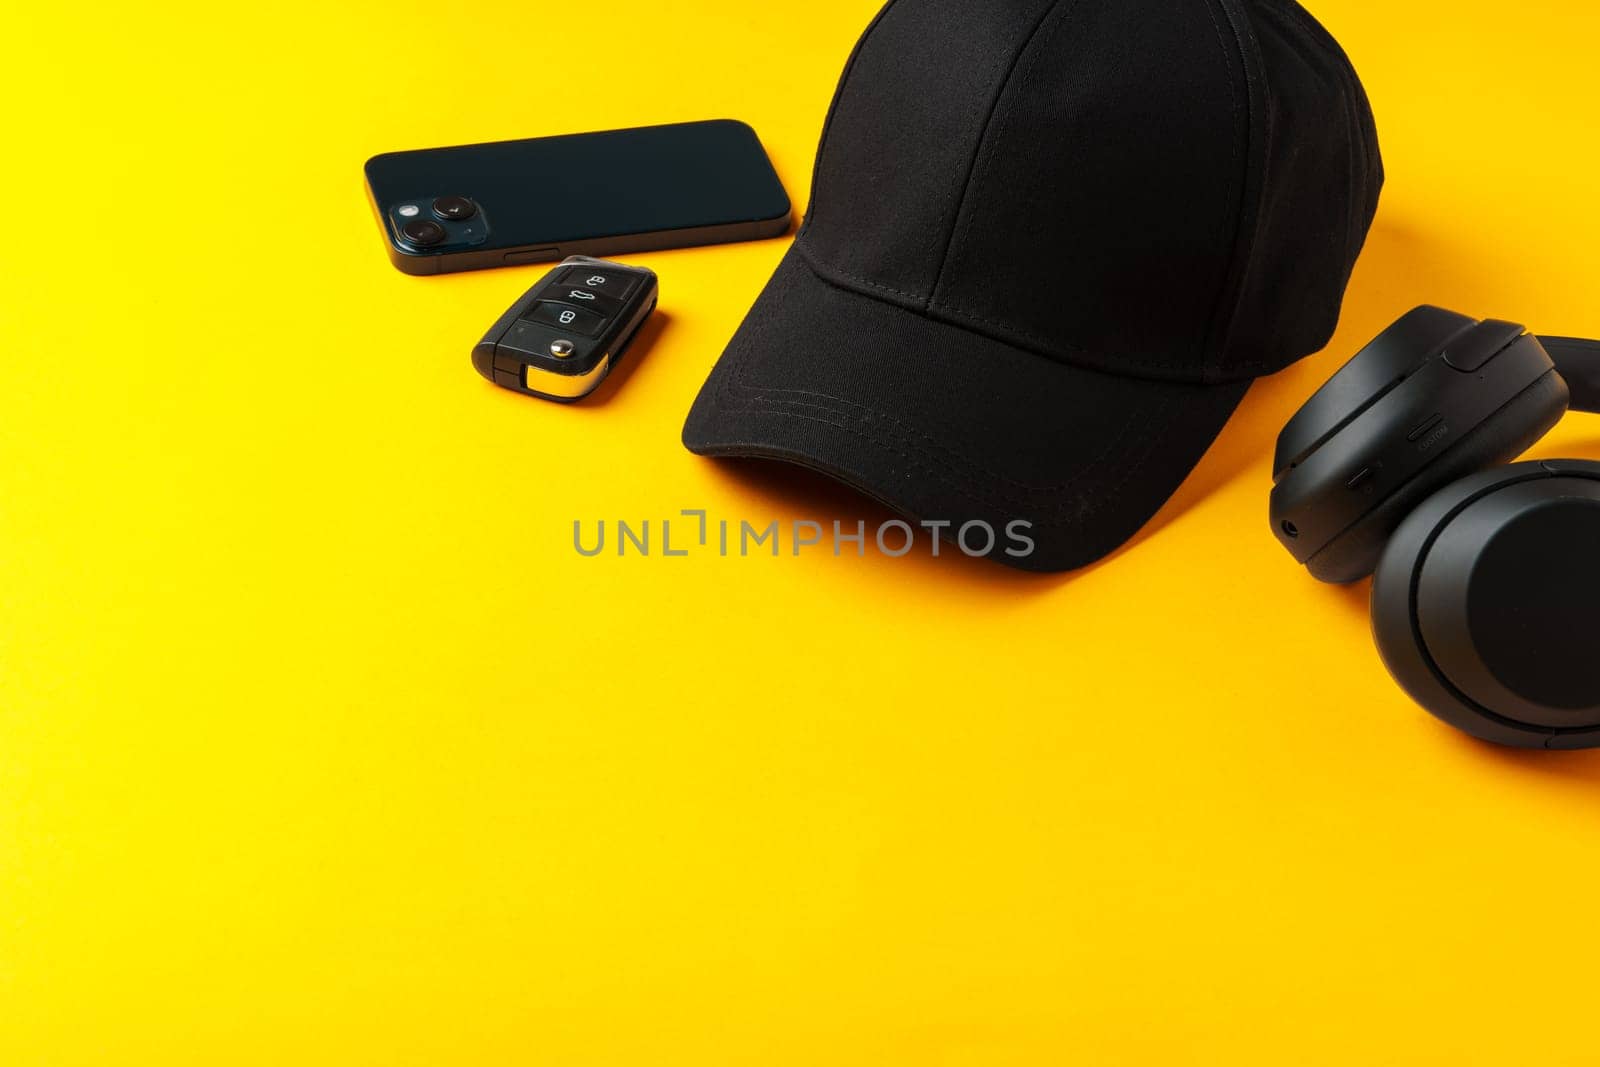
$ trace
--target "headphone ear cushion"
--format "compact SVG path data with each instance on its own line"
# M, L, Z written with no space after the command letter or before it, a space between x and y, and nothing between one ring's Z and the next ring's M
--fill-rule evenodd
M1540 378L1468 433L1305 563L1311 574L1321 581L1338 584L1350 583L1372 574L1391 535L1411 512L1435 492L1464 477L1517 458L1549 432L1567 410L1569 391L1560 376L1553 370Z

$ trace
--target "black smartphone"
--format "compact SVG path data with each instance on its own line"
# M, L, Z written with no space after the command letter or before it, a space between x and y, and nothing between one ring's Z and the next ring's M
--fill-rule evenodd
M366 183L392 263L406 274L425 275L558 260L573 255L602 257L642 251L764 238L788 231L791 203L753 128L734 119L698 122L379 154L365 162Z

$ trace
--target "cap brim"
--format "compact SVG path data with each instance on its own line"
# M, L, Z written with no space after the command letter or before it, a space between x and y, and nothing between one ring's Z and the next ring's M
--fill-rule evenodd
M699 455L769 458L804 465L836 478L910 518L952 536L966 523L984 522L995 534L990 558L1026 570L1059 572L1092 564L1125 543L1160 509L1208 449L1248 389L1249 382L1199 385L1123 377L1082 369L832 284L812 270L797 247L791 248L705 383L683 427L683 444ZM973 552L988 546L984 528L973 527L964 543Z

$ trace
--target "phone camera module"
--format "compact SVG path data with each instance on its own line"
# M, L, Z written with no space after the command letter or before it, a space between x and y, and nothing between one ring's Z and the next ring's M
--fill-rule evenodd
M405 223L400 229L402 237L415 247L428 247L442 243L447 238L447 231L439 223L429 220L412 220Z
M477 207L469 198L458 196L442 196L433 201L432 210L435 215L442 219L458 221L470 218L477 213Z

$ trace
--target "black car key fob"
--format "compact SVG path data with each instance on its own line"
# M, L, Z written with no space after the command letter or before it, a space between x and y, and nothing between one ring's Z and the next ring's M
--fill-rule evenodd
M506 311L473 350L473 365L485 378L509 390L560 402L573 402L592 392L621 359L637 331L656 306L658 294L657 276L649 269L581 256L570 256L545 276Z

